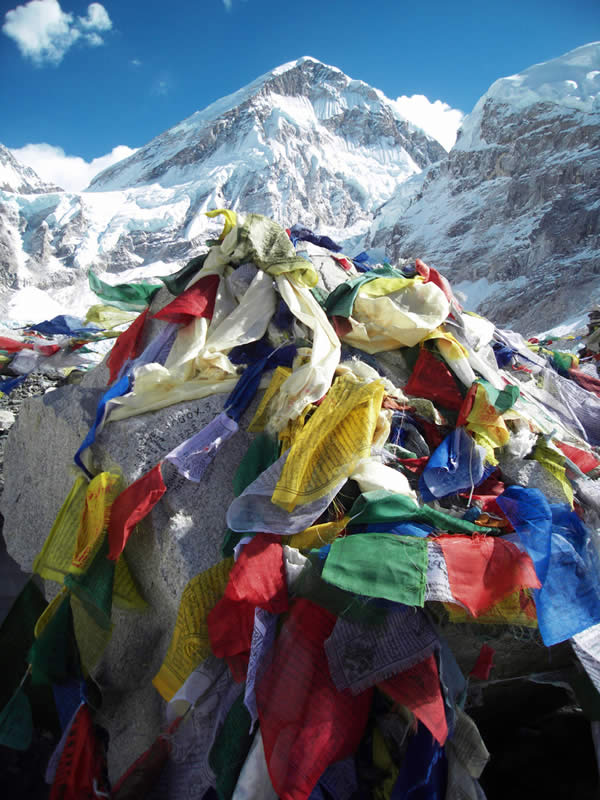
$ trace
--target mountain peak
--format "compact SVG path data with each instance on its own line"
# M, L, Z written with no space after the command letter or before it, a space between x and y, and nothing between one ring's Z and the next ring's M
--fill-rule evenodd
M44 182L31 167L24 165L15 158L8 148L0 144L0 190L11 193L26 194L38 194L50 192L63 191L60 187Z
M495 81L474 107L473 111L464 120L455 146L457 150L469 150L486 145L477 138L486 106L491 104L507 106L511 114L521 113L527 108L544 103L554 112L577 111L588 114L600 114L600 42L593 42L577 48L557 58L531 66L519 73Z
M313 145L328 145L331 150L341 146L346 152L366 147L387 166L397 160L398 170L405 178L446 155L441 145L408 122L382 93L362 81L353 80L337 68L324 64L308 55L265 73L241 89L194 113L141 148L133 155L96 176L89 187L90 191L116 190L153 183L166 187L186 184L196 179L199 169L227 170L233 162L258 162L264 167L280 162L283 168L283 154L295 148L294 165L301 165Z

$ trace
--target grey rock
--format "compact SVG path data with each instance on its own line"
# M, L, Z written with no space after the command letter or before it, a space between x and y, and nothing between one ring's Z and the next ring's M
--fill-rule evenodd
M15 415L10 411L6 409L0 409L0 431L6 431L12 426L15 421Z
M526 487L540 489L550 503L570 503L570 498L566 495L562 484L539 463L535 460L523 460L507 455L499 455L499 465L503 475L505 483L518 485Z
M198 485L186 480L167 462L163 474L169 491L131 537L126 550L131 569L149 606L144 612L114 610L114 633L104 656L93 675L103 692L102 719L112 737L109 755L112 779L117 778L157 736L163 724L164 703L151 683L164 658L170 640L183 587L193 577L221 559L220 549L226 528L225 512L233 497L230 481L251 440L244 429L256 405L250 408L239 432L224 445ZM7 465L1 509L6 521L4 531L8 552L25 571L29 571L72 484L75 473L72 460L95 415L97 403L105 389L106 369L103 365L86 378L87 385L63 386L48 394L26 400L8 439L5 455ZM223 409L224 394L178 405L126 420L106 424L93 446L90 463L97 470L121 471L128 485L161 461L169 451L203 427ZM57 585L45 582L49 599L57 592Z

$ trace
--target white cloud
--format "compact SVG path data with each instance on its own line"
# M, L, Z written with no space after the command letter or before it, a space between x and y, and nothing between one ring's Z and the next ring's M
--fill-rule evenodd
M94 2L89 5L87 17L79 17L78 20L82 28L100 31L104 31L112 29L112 23L106 10L100 3Z
M130 65L131 65L136 68L140 67L142 65L142 61L139 59L135 58L131 60L130 61Z
M78 41L93 46L103 45L103 40L97 31L106 31L113 27L106 9L99 3L93 3L88 6L87 17L79 17L75 20L73 14L63 11L58 0L31 0L7 12L2 30L8 37L14 40L25 58L29 58L38 66L45 64L59 64L68 50Z
M399 96L395 102L396 108L403 116L439 141L446 150L450 150L455 143L458 129L465 115L462 111L453 108L443 101L437 100L431 102L425 95Z
M33 169L44 181L58 185L68 191L75 192L82 191L98 173L115 163L133 154L136 150L124 145L116 146L110 153L87 162L82 157L66 155L62 148L43 143L37 144L28 144L21 148L10 150L17 160Z
M223 3L225 7L226 11L230 12L232 9L232 0L223 0Z
M104 42L100 35L94 32L92 33L83 34L85 39L90 46L101 46Z

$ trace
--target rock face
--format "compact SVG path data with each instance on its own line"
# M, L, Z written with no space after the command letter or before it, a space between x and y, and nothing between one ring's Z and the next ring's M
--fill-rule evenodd
M103 715L111 736L110 760L113 778L117 778L154 739L163 726L164 704L151 682L162 662L171 637L182 590L193 576L218 562L225 524L225 512L233 497L230 477L247 449L250 440L243 429L222 448L222 456L208 470L200 487L186 480L167 465L163 472L169 493L128 546L133 574L149 606L146 611L136 612L113 609L114 632L103 660L94 676L103 693ZM2 497L5 535L8 553L28 573L73 482L72 459L95 416L98 401L106 389L107 369L101 365L85 377L81 385L66 385L24 403L5 447L5 485ZM100 469L120 471L128 485L161 460L174 447L213 419L222 409L224 396L216 395L206 399L174 405L165 410L107 425L94 444L94 459ZM46 580L47 597L54 597L59 585ZM148 325L147 339L152 337L163 323ZM158 300L157 308L165 302L166 290ZM47 468L39 470L41 452Z
M496 81L464 122L457 143L446 159L398 189L397 196L382 207L373 225L371 244L384 247L396 258L418 255L443 271L458 289L466 293L470 308L493 318L496 323L527 333L543 330L583 311L600 288L600 197L597 178L600 164L600 44L587 45L552 61L532 67L521 74Z

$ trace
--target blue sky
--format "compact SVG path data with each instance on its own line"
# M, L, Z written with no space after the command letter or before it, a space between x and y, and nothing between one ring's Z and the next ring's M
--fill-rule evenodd
M287 3L282 0L200 0L117 0L90 4L73 0L35 0L0 4L0 108L0 141L32 164L42 176L45 168L77 174L79 183L96 172L209 103L237 89L276 66L308 54L376 87L417 115L426 114L439 129L456 127L461 112L468 113L493 81L600 38L600 0L551 0L426 2L327 0ZM413 98L423 94L431 103Z

